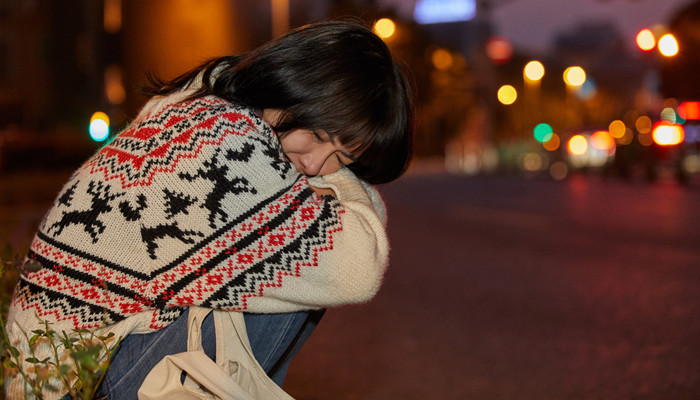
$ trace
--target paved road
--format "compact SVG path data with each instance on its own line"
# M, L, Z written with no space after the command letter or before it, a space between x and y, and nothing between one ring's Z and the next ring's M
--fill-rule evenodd
M381 188L390 212L389 230L393 245L392 262L380 295L368 304L329 310L314 335L292 365L285 388L299 400L390 399L700 399L700 187L578 179L560 182L494 177L471 178L432 174L413 175ZM3 177L0 207L0 238L11 237L16 245L23 246L67 176L41 176Z
M393 245L391 266L379 296L369 304L331 309L292 366L284 389L300 399L699 399L700 391L700 187L681 187L668 183L651 185L594 179L574 179L564 182L524 180L498 177L471 178L442 175L420 175L406 178L381 188L390 211L389 230Z

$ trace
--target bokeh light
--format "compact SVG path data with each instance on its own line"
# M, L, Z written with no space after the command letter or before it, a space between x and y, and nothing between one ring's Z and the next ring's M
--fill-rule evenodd
M678 107L678 113L681 118L685 120L700 120L700 102L696 101L690 101L688 102L682 102Z
M660 113L660 119L671 123L676 123L677 121L677 115L675 109L674 109L670 107L665 107Z
M623 121L619 120L614 120L616 121L611 122L608 127L610 135L615 138L617 139L622 138L625 134L627 128L626 127Z
M103 112L100 111L93 113L89 126L89 133L91 138L95 141L104 141L109 135L109 117Z
M513 47L511 43L506 38L499 36L494 36L487 41L486 46L486 51L487 55L491 61L495 64L503 64L510 60L512 56L513 52Z
M597 88L597 84L595 82L592 78L588 77L580 87L579 91L576 91L576 95L579 99L584 101L592 99L598 92Z
M614 138L606 131L597 131L592 134L590 140L591 146L606 153L610 155L614 154L616 148Z
M533 81L537 81L543 78L545 71L544 67L541 62L535 60L528 62L524 68L523 73L524 77L528 80Z
M626 128L624 133L622 137L618 138L616 138L616 142L620 145L626 145L631 144L634 138L634 134L633 131L629 128Z
M122 104L126 98L126 91L123 83L122 70L118 65L113 64L106 67L104 74L105 94L107 99L111 104L116 105Z
M659 39L658 46L659 50L661 54L667 57L671 57L676 55L679 51L679 47L675 37L671 34L665 34Z
M454 59L451 53L447 50L442 48L438 48L432 53L431 60L434 66L439 70L447 70L451 68L454 63Z
M653 32L650 29L646 28L641 30L640 30L636 37L636 43L639 48L644 51L650 51L656 47L656 38Z
M553 133L553 129L549 124L545 123L537 124L533 130L533 135L536 140L541 143L548 141L551 137Z
M387 39L394 35L396 28L394 21L388 18L382 18L375 22L373 29L376 34L383 39Z
M586 153L588 149L588 141L584 136L580 135L574 135L569 141L567 146L569 153L580 156Z
M683 161L683 169L689 173L696 173L700 172L700 155L690 155L685 157Z
M549 171L550 171L550 175L553 179L557 180L561 180L565 179L568 174L568 167L566 163L562 161L558 161L551 164Z
M121 0L105 0L103 4L103 26L106 33L115 34L120 32L122 25L122 4Z
M577 66L567 67L563 75L565 84L575 87L580 87L586 80L586 76L585 72L581 67Z
M639 116L635 122L635 126L638 132L642 134L646 134L651 132L652 124L652 123L651 119L647 116Z
M415 21L421 24L427 24L451 22L462 21L467 21L472 19L476 16L477 10L476 0L452 0L448 1L432 0L418 0L415 4L413 13Z
M556 151L560 146L560 138L556 133L552 133L550 139L542 143L543 147L547 150L550 151Z
M654 125L652 133L653 142L663 146L670 146L680 144L684 139L684 131L681 125L660 122Z
M653 144L653 140L651 132L652 131L644 133L639 133L637 136L637 141L642 145L647 147L652 145Z
M499 88L497 93L498 101L505 105L509 105L512 104L516 101L517 97L517 91L513 86L509 85L504 85Z
M539 153L534 152L530 152L525 154L522 160L522 168L526 171L535 172L533 171L538 171L543 169L545 164L545 160L543 158Z

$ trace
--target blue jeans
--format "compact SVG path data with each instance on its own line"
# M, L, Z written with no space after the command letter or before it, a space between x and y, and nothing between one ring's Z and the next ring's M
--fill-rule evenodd
M149 372L164 356L187 351L187 331L188 311L164 329L152 333L129 335L122 340L95 398L105 397L111 400L136 400L139 387ZM275 314L244 314L246 328L254 355L263 368L278 385L282 386L289 364L316 326L325 310ZM203 321L202 332L202 343L204 351L210 358L215 359L216 347L215 332L212 313Z

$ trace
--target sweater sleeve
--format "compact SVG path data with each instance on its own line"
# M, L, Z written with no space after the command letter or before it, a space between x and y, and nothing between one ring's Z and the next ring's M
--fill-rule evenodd
M248 310L255 312L281 312L302 309L327 307L368 301L378 292L388 261L389 246L385 230L385 215L384 206L377 192L370 186L356 178L348 169L342 169L334 174L310 179L313 186L333 189L338 197L322 196L325 205L335 210L340 218L340 225L329 240L326 251L320 251L311 264L304 266L300 264L299 276L284 278L280 285L265 288L261 296L249 298Z

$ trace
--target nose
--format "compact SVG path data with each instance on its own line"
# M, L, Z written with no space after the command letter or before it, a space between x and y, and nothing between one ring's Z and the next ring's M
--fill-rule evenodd
M314 151L302 155L299 159L305 175L314 176L319 174L327 160L333 153L335 151L332 145L330 146L322 146Z

